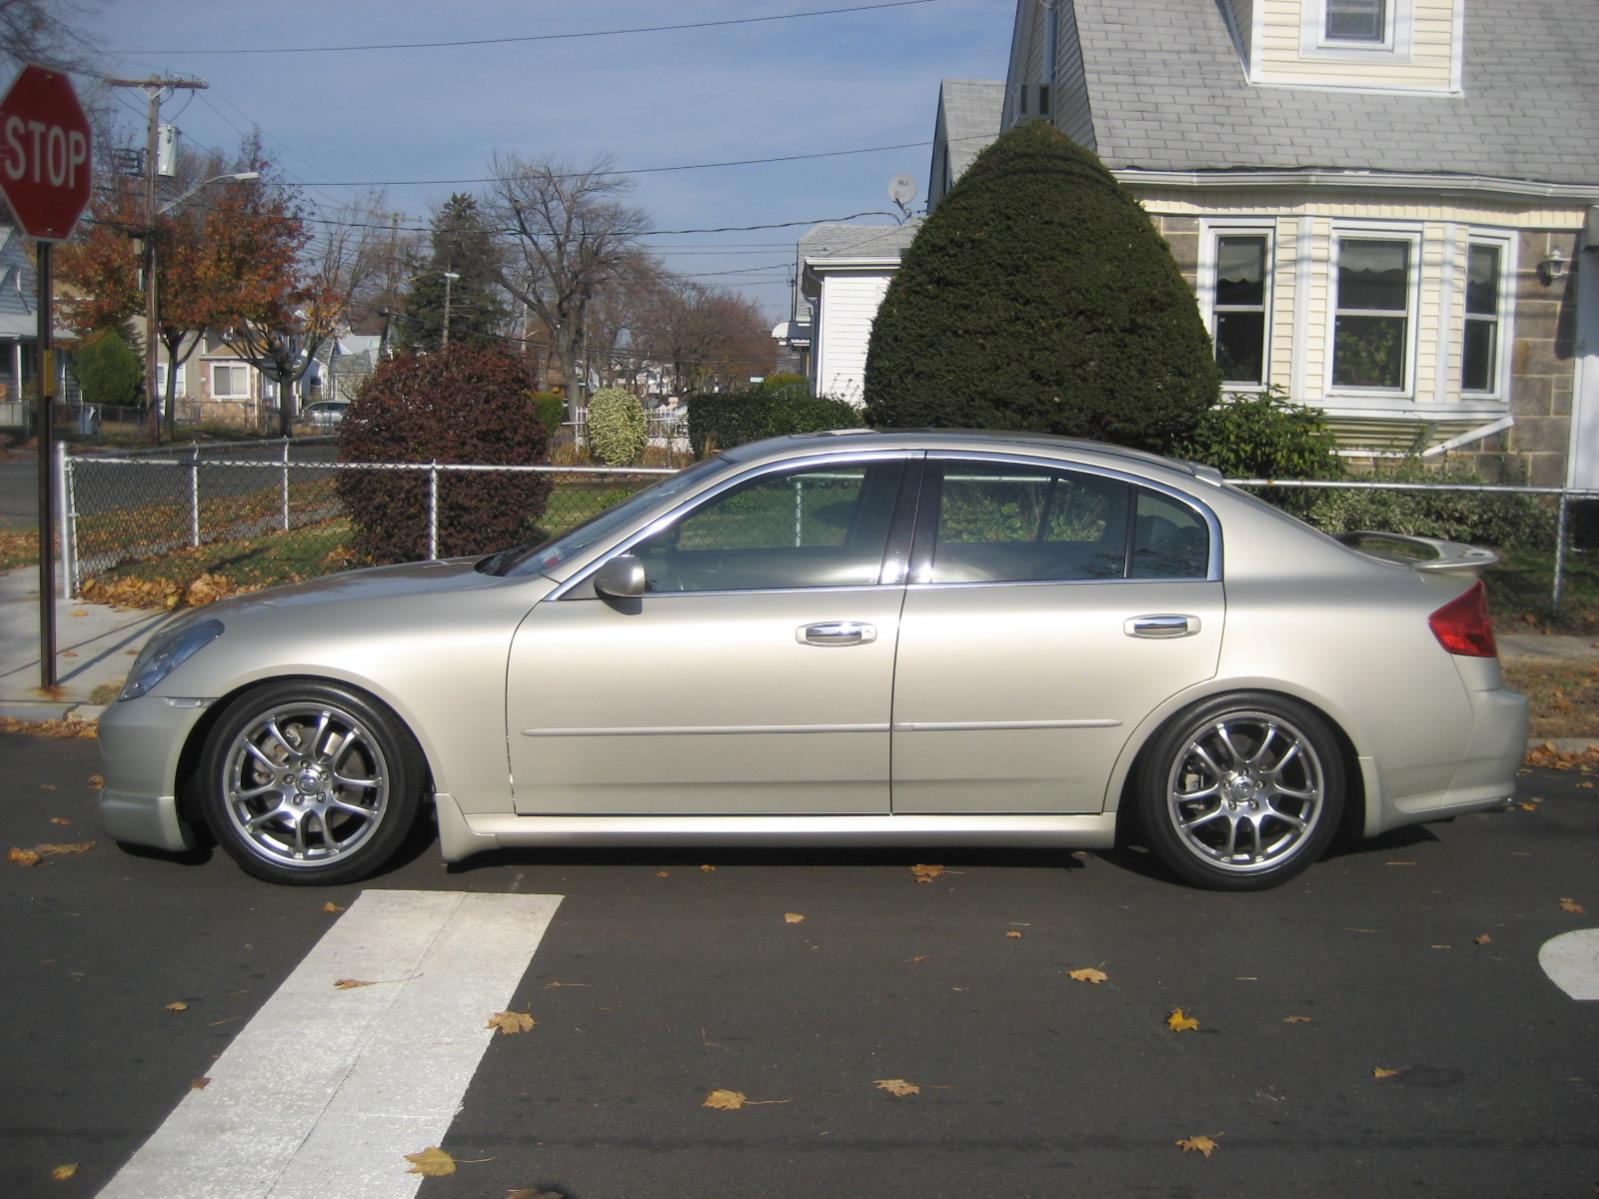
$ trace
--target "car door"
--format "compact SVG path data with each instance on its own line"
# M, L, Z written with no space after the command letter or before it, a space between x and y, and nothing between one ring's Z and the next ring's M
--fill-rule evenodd
M508 731L516 808L521 813L783 815L886 813L889 809L889 730L893 674L915 472L907 454L764 468L739 477L617 547L643 564L647 591L632 601L597 596L589 573L533 608L515 635L508 668Z
M1120 475L1030 461L928 457L900 635L891 736L894 813L1093 813L1102 809L1108 775L1132 730L1161 700L1215 673L1224 616L1218 528L1193 501Z

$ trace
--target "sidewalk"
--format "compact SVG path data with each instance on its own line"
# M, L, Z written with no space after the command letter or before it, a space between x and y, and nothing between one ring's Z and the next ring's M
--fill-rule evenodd
M41 690L38 572L36 565L0 573L0 716L23 720L96 719L112 688L120 688L135 656L152 633L173 619L172 614L135 610L117 610L105 605L56 600L57 687L49 694Z

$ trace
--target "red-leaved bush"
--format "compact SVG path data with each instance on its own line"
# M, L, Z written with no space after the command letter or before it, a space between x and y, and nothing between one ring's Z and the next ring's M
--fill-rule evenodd
M547 462L546 434L530 395L530 380L520 360L498 350L463 345L425 354L401 354L382 363L352 404L340 429L339 456L344 462L527 465ZM551 490L548 476L533 473L443 472L439 475L438 550L440 558L488 553L535 538ZM428 473L419 471L340 471L339 493L355 527L354 547L358 555L375 562L413 561L428 556Z

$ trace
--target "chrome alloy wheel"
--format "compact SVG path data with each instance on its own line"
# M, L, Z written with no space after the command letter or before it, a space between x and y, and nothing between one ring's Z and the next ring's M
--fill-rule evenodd
M1166 806L1170 824L1183 848L1204 862L1229 873L1252 874L1271 871L1299 853L1313 837L1326 807L1326 771L1310 736L1280 715L1261 711L1239 710L1226 712L1196 728L1174 758L1166 783Z
M391 773L377 737L357 716L333 704L291 703L272 707L249 721L228 745L224 758L225 811L242 842L253 854L276 866L293 868L322 867L361 848L381 824L390 805Z

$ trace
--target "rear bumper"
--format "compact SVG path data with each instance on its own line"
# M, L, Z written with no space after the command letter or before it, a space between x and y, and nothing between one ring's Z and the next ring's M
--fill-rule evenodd
M195 846L194 834L179 817L176 789L179 759L186 741L207 707L206 702L146 696L113 704L99 718L99 739L105 778L99 801L101 821L106 834L116 841L176 852Z

